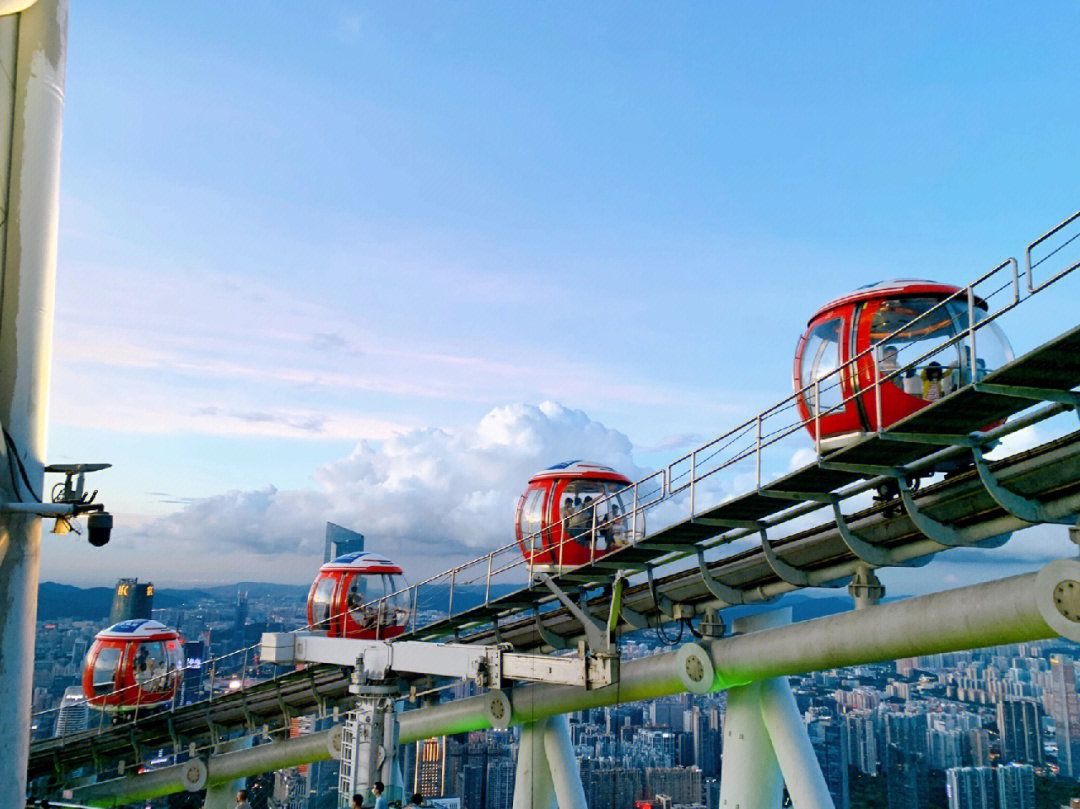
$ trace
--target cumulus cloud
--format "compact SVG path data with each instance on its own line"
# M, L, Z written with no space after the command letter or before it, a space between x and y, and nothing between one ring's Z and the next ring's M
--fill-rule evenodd
M280 490L272 486L246 491L234 491L194 501L178 511L144 525L137 532L143 539L168 543L171 548L192 551L237 551L266 555L285 553L322 554L322 526L327 519L364 532L372 548L431 564L448 556L466 557L513 541L513 509L531 474L557 461L580 458L606 463L632 477L648 473L634 465L629 437L590 418L586 413L549 401L539 405L515 404L493 409L472 428L457 430L430 428L402 432L380 443L360 442L349 455L314 472L317 489Z

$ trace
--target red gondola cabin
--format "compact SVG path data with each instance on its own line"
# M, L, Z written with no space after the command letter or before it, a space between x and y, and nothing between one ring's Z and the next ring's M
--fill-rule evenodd
M585 564L621 546L633 542L634 527L627 515L635 506L626 490L632 481L609 467L577 460L555 465L536 474L529 481L529 486L518 502L516 512L516 537L523 554L531 564L534 572L550 572ZM638 529L643 529L638 516Z
M179 632L153 620L135 619L118 623L98 633L86 655L82 683L84 693L92 706L109 711L121 711L160 704L172 700L180 681L185 660L181 637Z
M368 552L353 552L341 556L322 566L309 594L308 603L308 621L312 627L327 631L331 637L342 637L358 639L386 639L401 635L407 627L411 613L408 593L402 591L408 586L403 577L403 570L391 561L377 554Z
M892 376L880 386L880 425L885 428L997 368L1014 358L1009 342L995 322L978 329L975 363L966 337L946 346L946 342L968 330L969 310L965 294L946 300L959 291L958 287L924 280L895 280L864 287L827 304L812 317L795 353L794 384L801 416L812 438L820 434L820 450L824 452L841 447L878 428L878 400L874 389L875 363L882 379ZM977 297L974 301L975 324L987 316L987 303ZM846 372L829 374L863 352L867 352Z

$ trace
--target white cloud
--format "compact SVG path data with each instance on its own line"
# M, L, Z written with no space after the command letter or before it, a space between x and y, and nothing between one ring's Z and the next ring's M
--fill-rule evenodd
M261 556L292 552L317 558L322 552L322 525L328 519L361 531L369 537L370 546L408 563L414 576L444 569L452 556L455 562L513 541L513 509L531 474L555 462L582 457L608 464L634 478L646 473L633 463L631 441L622 433L591 419L587 414L549 401L539 405L515 404L493 409L474 427L462 430L416 429L395 435L378 445L361 441L348 456L315 471L318 489L280 490L272 486L248 491L232 491L190 503L177 512L144 524L133 532L144 551L150 544L170 548L174 558L238 552Z

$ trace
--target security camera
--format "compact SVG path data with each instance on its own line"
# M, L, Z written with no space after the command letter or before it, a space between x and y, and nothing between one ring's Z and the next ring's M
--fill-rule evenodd
M102 511L90 513L87 518L87 529L88 539L91 545L98 547L104 546L110 541L113 524L113 518L111 514L107 512Z

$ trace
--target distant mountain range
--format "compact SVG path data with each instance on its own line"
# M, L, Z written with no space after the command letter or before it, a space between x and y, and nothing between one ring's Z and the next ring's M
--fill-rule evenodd
M38 604L38 620L53 620L61 618L92 620L103 623L108 620L113 598L113 587L82 588L51 582L44 582L39 585ZM188 589L159 588L154 591L154 608L176 608L207 599L228 603L235 599L237 592L246 591L250 598L274 597L294 601L298 604L306 602L309 587L302 585L288 585L253 582L242 582L234 584ZM806 620L849 610L853 606L850 598L839 596L813 596L792 594L774 603L725 609L724 616L728 622L740 616L764 612L779 606L791 606L794 621ZM446 610L449 603L449 585L427 585L420 590L419 610ZM484 587L479 585L463 585L454 588L454 612L478 605L484 601ZM490 597L494 599L513 591L521 585L492 585Z

